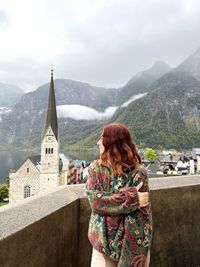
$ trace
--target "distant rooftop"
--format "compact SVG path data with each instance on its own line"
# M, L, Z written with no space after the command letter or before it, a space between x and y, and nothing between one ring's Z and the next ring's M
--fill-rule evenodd
M193 159L197 159L197 155L200 155L200 148L194 148L193 147L192 152Z

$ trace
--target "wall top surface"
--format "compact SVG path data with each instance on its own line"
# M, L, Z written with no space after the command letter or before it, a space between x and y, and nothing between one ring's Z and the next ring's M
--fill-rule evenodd
M80 198L85 198L85 184L81 185L73 185L61 186L56 189L50 190L46 192L40 193L33 197L22 200L15 204L9 204L5 206L0 207L0 239L7 237L14 233L39 220ZM200 176L195 175L193 176L185 176L171 177L153 178L149 179L150 189L153 190L160 190L165 189L187 187L196 185L200 185Z

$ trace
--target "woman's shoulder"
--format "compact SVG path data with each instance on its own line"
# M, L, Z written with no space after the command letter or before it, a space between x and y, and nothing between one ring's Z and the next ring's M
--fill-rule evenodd
M110 170L107 166L101 165L100 166L99 160L95 160L91 162L89 166L89 169L94 171L101 172L108 172Z
M99 164L98 160L94 160L90 163L89 168L90 169L95 170L99 168Z
M146 168L143 164L139 164L137 167L136 173L137 173L145 177L148 175L147 169Z

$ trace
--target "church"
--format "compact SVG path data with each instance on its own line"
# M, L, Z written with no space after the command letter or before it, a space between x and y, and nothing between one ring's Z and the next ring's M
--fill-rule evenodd
M51 70L51 78L49 91L48 106L45 125L41 143L41 155L37 155L32 157L27 158L17 170L9 173L10 186L9 193L9 202L14 203L37 194L57 187L61 184L61 180L63 165L63 161L59 153L59 137L57 116L55 95L53 74L53 70Z

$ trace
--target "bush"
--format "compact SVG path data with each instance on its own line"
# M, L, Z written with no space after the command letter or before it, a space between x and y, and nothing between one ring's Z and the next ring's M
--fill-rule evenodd
M150 160L154 161L158 159L158 157L156 153L156 151L151 148L149 148L145 151L144 156L144 157Z
M8 185L4 184L0 184L0 200L4 200L4 199L8 198L9 194Z

